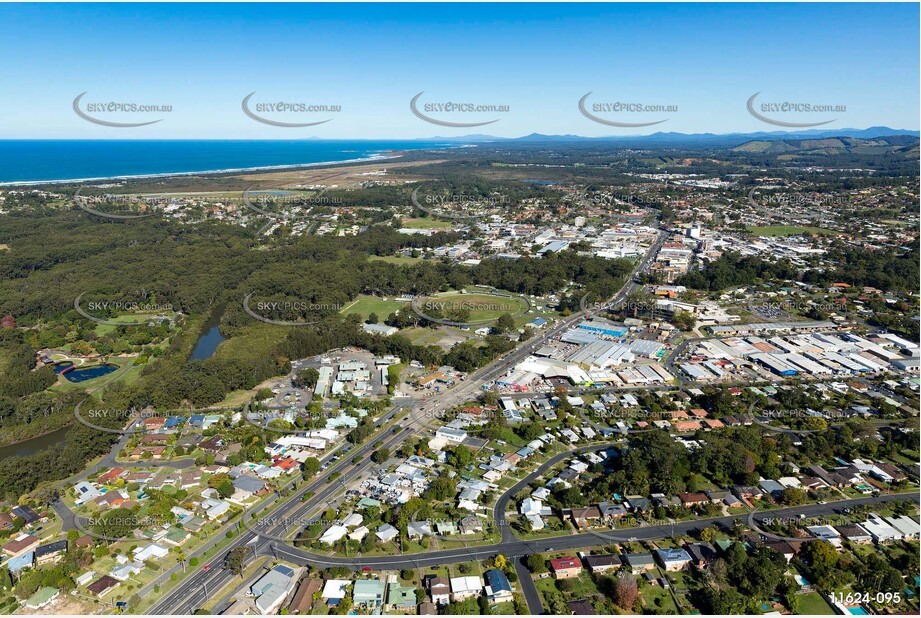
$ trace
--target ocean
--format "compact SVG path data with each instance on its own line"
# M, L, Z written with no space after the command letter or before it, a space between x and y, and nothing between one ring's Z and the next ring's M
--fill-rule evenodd
M289 167L332 162L360 161L385 157L393 151L454 147L459 144L437 143L432 141L290 140L0 140L0 183L28 183L75 180L94 180L124 177L133 177Z

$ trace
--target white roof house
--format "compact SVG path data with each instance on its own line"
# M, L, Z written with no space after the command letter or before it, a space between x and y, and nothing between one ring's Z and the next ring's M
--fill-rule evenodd
M352 583L350 580L330 579L325 582L322 594L322 598L327 599L342 599L345 597L347 588Z
M134 559L142 562L152 558L162 558L168 555L169 551L168 548L152 543L142 548L136 548L134 554Z
M331 525L320 538L319 542L329 545L333 545L339 540L347 534L348 530L344 525Z

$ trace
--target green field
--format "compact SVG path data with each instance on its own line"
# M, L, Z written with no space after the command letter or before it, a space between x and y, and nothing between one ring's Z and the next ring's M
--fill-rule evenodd
M360 295L357 299L343 308L340 313L344 315L357 314L361 316L365 321L371 313L375 313L381 323L391 313L398 311L401 308L408 305L408 303L374 296L364 295Z
M748 227L747 231L752 234L758 236L788 236L804 234L833 235L837 234L837 232L823 228L813 227L779 226L762 226L760 227Z
M106 318L106 321L111 322L124 323L127 325L142 323L146 324L149 320L166 315L166 312L143 312L141 313L130 313L112 317ZM110 333L118 327L113 324L96 324L95 332L101 336Z
M799 606L796 612L801 615L832 615L836 614L833 610L818 592L812 592L807 594L799 596Z
M439 220L428 218L419 218L417 219L406 219L402 220L402 227L412 229L425 229L434 228L445 229L453 227L454 223L447 221Z
M485 325L504 314L508 314L515 317L527 310L528 306L527 302L519 297L503 296L476 293L464 294L457 292L440 293L417 301L416 306L425 313L428 306L441 307L442 314L459 309L465 309L469 311L469 316L465 321L472 325L479 324Z
M368 259L371 261L380 261L400 265L412 265L424 260L421 257L417 258L405 256L372 256Z

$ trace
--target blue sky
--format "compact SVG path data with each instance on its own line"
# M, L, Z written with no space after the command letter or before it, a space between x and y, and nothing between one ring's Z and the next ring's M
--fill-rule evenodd
M745 108L748 97L760 91L759 103L792 101L847 106L839 113L773 114L788 121L836 120L822 128L864 128L875 125L919 129L919 6L915 4L821 4L353 4L0 4L0 138L409 138L483 133L510 137L529 134L632 135L666 131L722 133L781 129L753 118ZM109 128L82 120L72 111L72 99L86 90L83 103L115 101L173 106L170 113L95 115L122 122L164 118L159 124L136 128ZM241 99L255 90L252 103L276 101L340 105L337 113L261 114L270 119L293 122L334 119L324 125L285 129L256 122L241 112ZM451 128L425 123L410 112L409 101L422 90L422 103L446 101L509 106L508 113L428 114L442 120L468 122L501 119L485 128ZM605 119L633 122L669 119L657 126L629 129L595 123L578 113L578 100L591 90L589 103L618 102L678 106L675 113L597 113Z

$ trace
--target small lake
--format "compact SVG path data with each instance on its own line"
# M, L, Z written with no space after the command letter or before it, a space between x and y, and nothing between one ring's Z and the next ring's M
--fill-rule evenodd
M65 427L40 436L27 440L21 442L0 447L0 459L15 456L27 456L46 448L60 444L65 440L71 427Z
M82 382L103 376L118 370L120 366L113 364L106 364L82 369L74 369L67 371L63 374L66 379L71 382L76 383Z
M198 339L189 360L204 360L210 358L215 352L219 344L225 339L221 334L219 329L221 316L223 313L223 308L215 311L211 318L207 321L203 328L203 333Z

